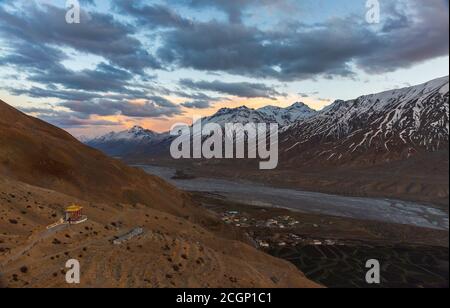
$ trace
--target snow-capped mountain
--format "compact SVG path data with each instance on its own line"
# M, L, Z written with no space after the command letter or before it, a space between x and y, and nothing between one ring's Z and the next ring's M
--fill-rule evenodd
M89 140L82 140L86 144L103 151L109 155L122 157L130 154L141 153L167 152L170 145L170 141L174 138L168 132L164 133L156 133L138 126L136 126L128 130L117 132L111 132L105 135ZM208 117L202 118L202 125L210 123L216 123L223 126L227 123L239 123L243 124L252 123L277 123L282 127L300 120L309 118L317 112L302 103L297 103L287 108L270 106L259 109L252 109L244 106L236 108L223 108L213 115Z
M157 133L150 130L145 129L139 126L135 126L131 128L131 129L119 132L111 132L107 134L93 139L88 142L96 142L100 143L102 142L123 141L137 142L146 141L151 141L158 137L160 134Z
M289 107L285 108L274 106L268 106L257 109L258 112L264 114L278 122L280 126L284 126L292 124L298 122L298 121L307 119L315 115L318 112L305 105L304 103L298 102Z
M119 156L121 157L129 153L135 152L139 148L155 143L163 139L168 135L157 133L139 126L135 126L128 130L117 132L111 132L107 134L84 142L88 145L103 151L112 156Z
M226 123L239 123L244 125L250 123L278 123L280 129L286 126L309 118L315 115L317 112L306 105L302 103L296 103L286 108L274 106L267 106L257 109L253 109L243 106L236 108L223 108L213 115L202 119L202 125L210 123L215 123L220 125L224 128ZM245 129L239 127L225 133L229 136L233 135L236 130L236 137L241 133L243 133L244 138L248 138Z
M251 109L245 106L235 108L223 108L221 109L213 115L202 119L202 124L215 123L223 126L227 123L239 123L243 124L252 123L267 123L275 121L275 119L254 109Z
M432 152L448 148L449 130L449 77L444 77L416 86L363 96L353 100L346 101L338 100L312 117L284 128L281 138L281 146L286 157L297 162L307 163L312 160L338 164L346 161L359 162L375 162L407 158L419 152L424 151Z
M252 109L245 107L220 109L216 114L202 119L202 124L217 123L223 126L226 123L280 123L280 162L294 165L331 164L335 165L348 164L373 164L390 161L407 159L419 153L448 150L449 128L449 77L444 77L416 86L363 96L353 100L345 101L339 100L320 111L315 111L300 102L286 108L269 106L258 109ZM124 157L129 155L142 156L167 153L173 137L166 133L159 134L138 126L126 131L113 133L91 140L86 143L111 155Z
M317 112L303 103L296 103L291 106L286 108L272 106L268 106L258 109L252 109L245 106L234 108L225 108L221 109L215 114L209 117L202 119L202 123L216 123L223 126L226 123L239 123L243 124L252 123L277 123L282 127L292 124L300 120L306 119L314 115Z

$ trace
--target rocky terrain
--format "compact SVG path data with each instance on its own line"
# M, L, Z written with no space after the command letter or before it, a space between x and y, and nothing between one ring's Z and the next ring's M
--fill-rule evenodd
M81 262L81 287L314 287L319 286L310 281L290 263L269 256L244 243L246 239L242 233L227 226L198 206L188 194L179 191L162 180L130 167L82 144L65 132L39 120L27 116L0 101L0 229L0 287L68 287L65 281L65 262L73 257ZM62 217L64 208L73 203L83 206L88 219L87 223L46 230L47 226ZM143 228L144 233L122 245L112 245L114 239L131 231L137 227Z

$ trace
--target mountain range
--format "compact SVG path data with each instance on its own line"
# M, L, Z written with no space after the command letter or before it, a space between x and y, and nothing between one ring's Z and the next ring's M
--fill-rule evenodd
M158 134L148 131L149 138L135 138L133 131L143 129L135 128L128 132L110 134L108 138L98 138L88 141L89 145L133 163L155 163L193 169L197 175L249 179L279 186L331 193L365 196L398 198L440 204L448 207L449 97L449 76L419 85L362 96L348 101L338 100L318 112L299 102L288 108L266 107L255 110L245 107L222 109L212 116L204 118L203 122L227 123L278 122L281 126L279 140L279 165L275 171L261 173L253 161L245 160L175 161L169 157L169 149L172 138L166 133ZM129 137L117 140L124 134Z
M91 139L84 139L83 142L90 146L100 150L111 156L125 158L123 157L150 156L163 156L167 155L170 144L173 139L168 132L159 133L137 126L135 126L128 130L117 132L111 132L105 135ZM215 123L222 125L226 123L239 123L246 124L250 122L255 123L277 123L282 127L311 117L315 115L316 111L302 103L296 103L287 108L283 108L274 106L268 106L258 109L251 109L245 106L234 108L225 108L221 109L213 115L202 119L202 124Z
M280 152L285 165L290 163L309 165L317 163L344 164L374 164L378 162L406 159L420 152L434 152L448 148L449 126L449 107L448 100L449 77L443 77L421 85L364 96L348 101L339 100L317 112L301 102L286 108L269 106L258 109L251 109L244 106L236 108L223 108L213 115L202 119L202 123L217 123L223 126L226 123L277 123L281 126L280 145ZM159 154L167 154L171 139L169 133L158 133L138 127L134 127L127 131L112 133L86 141L87 144L101 150L110 155L122 157Z
M303 103L296 103L291 106L284 108L273 106L268 106L257 109L251 109L245 106L243 106L236 108L223 108L213 115L202 119L202 123L216 123L222 126L226 123L239 123L243 124L252 123L277 123L282 127L293 124L299 121L307 119L315 115L317 112Z
M338 100L312 117L295 123L284 128L280 138L282 141L280 147L283 152L283 157L291 163L309 165L317 163L374 165L375 163L407 159L422 152L437 152L443 150L448 150L449 132L449 77L444 77L416 86L393 90L371 95L362 96L356 99L347 101Z

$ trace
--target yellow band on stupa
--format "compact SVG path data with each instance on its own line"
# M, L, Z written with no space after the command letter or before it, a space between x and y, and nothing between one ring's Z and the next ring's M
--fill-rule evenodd
M73 205L71 206L69 206L66 210L66 212L78 212L82 210L82 207L81 206Z

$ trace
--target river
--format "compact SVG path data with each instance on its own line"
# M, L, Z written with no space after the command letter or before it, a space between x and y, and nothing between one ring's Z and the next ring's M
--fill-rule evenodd
M228 180L209 178L198 178L186 180L176 180L172 178L177 170L173 168L145 165L137 166L149 173L163 178L180 189L187 191L206 192L219 195L231 201L258 206L284 208L301 212L329 215L342 217L387 222L443 230L449 230L449 218L447 213L440 209L427 205L412 202L379 198L365 198L334 195L292 189L288 189L266 186L262 184L245 181L236 182Z

